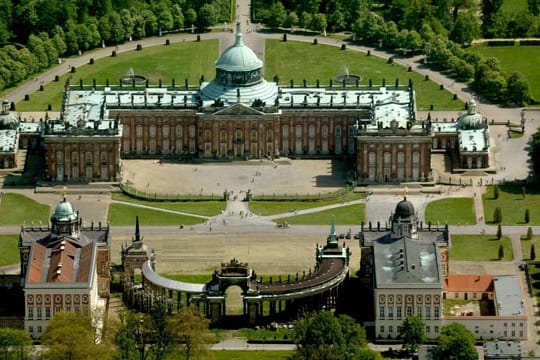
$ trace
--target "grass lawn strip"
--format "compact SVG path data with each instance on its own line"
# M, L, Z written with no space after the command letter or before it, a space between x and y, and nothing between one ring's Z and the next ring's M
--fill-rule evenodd
M528 271L532 289L532 294L536 297L537 301L537 303L540 299L540 265L533 264L529 264L528 267Z
M526 234L521 236L521 243L523 259L526 260L536 260L540 259L540 235L533 235L532 239L531 240L527 240L526 238ZM535 259L530 259L530 253L531 247L534 243L535 251Z
M139 216L141 225L145 226L162 225L193 225L203 223L204 219L188 216L170 213L162 211L143 208L121 204L116 204L114 203L109 206L108 217L109 223L114 226L133 225L135 221L136 216Z
M151 201L147 201L133 198L122 193L112 193L112 199L114 200L126 202L164 209L206 216L213 216L217 215L226 208L226 201L195 201L191 202L185 201L169 202Z
M297 210L301 210L321 207L329 205L338 204L343 202L364 199L366 195L363 193L351 193L342 199L315 201L250 201L249 206L250 210L256 214L262 216L266 216L290 212Z
M472 225L476 224L476 219L474 205L474 200L471 198L448 198L446 199L436 200L427 204L425 212L426 223L438 224L461 225Z
M335 225L360 225L365 218L365 204L361 204L355 204L322 211L301 215L277 219L273 220L277 223L286 222L292 225L329 225L333 215L335 218Z
M267 39L265 51L265 72L267 80L271 80L277 75L280 79L280 85L290 86L290 79L297 86L303 85L303 80L306 80L308 86L315 86L317 79L326 86L335 76L343 74L348 70L350 74L356 74L362 77L360 85L364 86L369 85L369 78L374 86L379 87L385 78L387 86L394 86L397 78L400 85L408 85L409 77L412 81L416 93L418 110L428 110L433 103L434 110L463 110L463 103L458 100L453 100L452 94L446 90L441 90L439 85L431 81L425 81L423 76L417 73L407 71L405 67L395 64L389 64L383 59L354 51L343 51L336 47L327 45L314 45L310 43L293 41L284 42L276 39ZM333 81L334 86L341 87L337 82ZM353 85L349 85L352 90Z
M18 241L19 235L0 235L0 266L4 266L9 265L18 264L20 260L19 256Z
M530 186L526 187L526 194L524 199L522 195L522 186L515 184L504 184L499 186L499 195L498 199L494 199L494 186L488 186L486 192L483 196L484 216L487 222L492 222L496 206L500 208L502 213L502 225L540 225L540 198L540 191ZM525 210L529 208L530 216L529 224L525 223Z
M214 360L251 360L255 359L260 360L285 360L290 359L294 352L295 351L271 351L265 350L259 351L227 350L216 350L211 353L214 355ZM257 344L258 348L262 350L262 344Z
M82 78L84 84L91 85L95 77L97 85L105 85L108 78L111 86L118 86L120 77L126 74L132 68L135 74L142 75L148 78L150 85L158 85L161 78L164 85L170 86L174 78L177 88L184 88L186 78L191 86L198 85L202 74L207 79L213 78L215 73L215 62L218 57L219 47L218 40L205 40L199 42L189 41L174 43L168 46L151 46L139 51L131 51L119 53L116 57L110 56L95 60L94 65L87 65L77 68L75 74L69 73L61 76L59 82L52 82L44 85L44 91L32 94L29 101L22 101L16 104L17 111L45 111L50 102L53 111L59 111L65 83L68 77L72 77L71 84L77 86Z
M45 225L48 224L51 211L50 206L39 203L23 195L12 193L4 193L0 200L0 225L29 225L33 223L37 225L41 223Z
M502 261L513 261L513 254L511 242L508 237L504 236L499 240L497 240L495 235L451 235L451 239L450 260L455 261L498 261L498 253L499 245L503 245L504 253L504 257Z

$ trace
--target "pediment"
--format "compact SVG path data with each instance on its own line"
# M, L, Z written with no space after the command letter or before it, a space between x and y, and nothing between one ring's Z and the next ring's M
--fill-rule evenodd
M225 115L232 116L259 115L263 115L264 113L244 104L240 103L238 103L224 109L218 111L213 114L216 115Z

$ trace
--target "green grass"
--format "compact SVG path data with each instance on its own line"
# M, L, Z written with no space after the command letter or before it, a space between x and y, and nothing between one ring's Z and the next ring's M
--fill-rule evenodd
M353 204L355 205L350 205L322 211L308 214L282 218L274 220L276 222L283 222L285 221L292 225L330 225L332 216L335 216L335 225L360 225L365 218L365 204Z
M540 225L540 207L537 205L540 204L540 190L531 185L527 185L525 199L522 195L522 185L516 184L505 184L499 186L499 195L498 199L494 199L494 186L488 186L486 192L483 196L484 216L486 222L492 222L494 213L496 207L500 207L502 214L502 225L536 225ZM530 216L530 220L529 224L525 223L525 210L529 208Z
M10 265L19 263L20 259L19 256L18 241L19 235L0 235L0 266Z
M517 13L528 10L527 0L504 0L501 7L500 11L502 12L509 13Z
M365 198L365 193L351 193L341 199L318 201L250 201L249 206L251 211L259 215L265 216L300 210L313 208L336 204L346 201L351 201Z
M242 328L239 330L240 336L244 337L249 340L253 341L272 340L292 340L293 334L293 329L287 329L281 328L276 330L266 329Z
M351 74L359 74L362 78L359 85L368 85L371 78L374 85L381 85L384 77L387 85L393 86L397 77L401 85L408 85L408 78L412 79L417 98L417 110L428 110L432 103L435 110L462 110L464 104L458 100L453 100L452 94L445 90L440 90L439 85L431 81L425 81L422 75L412 72L408 72L405 67L395 64L388 64L385 60L354 51L344 51L332 46L291 41L283 42L279 40L266 40L265 61L265 76L267 80L272 80L275 75L279 76L281 85L288 86L291 78L297 86L302 85L305 78L308 85L315 86L317 78L321 84L328 84L330 79L345 72L346 67Z
M500 62L502 69L508 74L514 71L518 71L525 75L528 81L531 96L535 99L540 99L540 69L536 66L534 61L530 61L530 59L536 59L540 57L540 46L487 46L485 43L469 48L468 52L478 53L485 57L496 57Z
M114 203L109 206L108 219L111 225L134 225L136 216L139 216L141 224L146 226L159 225L191 225L203 223L204 219L188 216L173 214L161 211L142 208L121 204L114 204Z
M528 266L528 271L530 279L532 290L533 295L537 298L537 304L539 300L540 302L540 264L537 265L531 264L529 265Z
M212 352L214 356L214 360L251 360L255 359L260 360L286 360L290 358L290 356L294 354L294 351L253 351L231 350L217 350ZM262 344L257 344L258 348L262 348ZM256 346L254 345L250 345L251 347Z
M160 275L162 276L169 279L179 281L193 283L208 283L212 278L212 274L211 276L210 272L207 274L169 274L165 273Z
M189 41L177 43L172 43L168 46L155 46L144 48L140 51L132 51L120 53L115 57L107 57L95 60L94 65L86 65L76 69L76 73L63 75L58 82L53 82L44 85L44 92L37 92L31 95L29 101L22 101L16 104L17 111L42 111L47 109L47 105L52 104L53 111L59 111L65 82L69 76L72 76L71 84L78 85L81 78L85 84L90 85L95 77L97 85L105 85L107 77L112 85L119 85L118 79L125 74L132 68L136 74L147 76L151 84L157 85L162 78L164 85L170 85L174 77L177 86L184 86L184 82L187 77L189 85L197 85L202 74L208 80L213 78L215 73L215 63L219 54L219 44L217 40L205 40L199 42ZM137 47L134 42L133 48Z
M531 260L530 259L530 250L532 245L534 244L535 250L536 259L540 259L540 235L533 235L532 239L527 241L525 233L521 238L521 244L523 259Z
M498 260L498 251L499 245L503 244L504 254L503 261L509 261L513 260L513 254L511 242L508 237L504 236L499 240L497 240L495 235L451 235L452 246L449 252L451 261L489 261Z
M473 198L448 198L430 202L426 207L425 212L425 222L434 224L438 223L442 224L457 225L471 225L476 224L476 219L475 215L474 202Z
M22 224L30 225L32 222L37 225L41 222L45 225L49 223L50 209L48 205L41 204L23 195L12 193L4 193L0 202L0 225L24 225Z
M213 216L217 215L226 208L226 201L199 201L189 202L185 201L171 202L146 201L133 198L122 193L112 193L112 199L115 200L137 204L158 208L171 210L206 216Z

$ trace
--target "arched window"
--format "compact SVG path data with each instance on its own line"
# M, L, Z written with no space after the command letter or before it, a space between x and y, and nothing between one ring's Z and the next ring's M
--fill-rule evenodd
M258 135L257 130L252 130L251 133L251 142L257 142L258 140Z

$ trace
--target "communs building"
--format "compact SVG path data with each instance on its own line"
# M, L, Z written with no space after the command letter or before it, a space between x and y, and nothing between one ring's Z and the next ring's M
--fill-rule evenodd
M355 182L361 184L432 181L431 151L446 144L445 139L457 133L462 155L486 150L485 145L460 126L460 131L439 126L435 129L430 119L420 120L416 118L415 92L411 81L407 84L359 85L359 78L351 84L346 76L341 81L331 80L329 85L300 86L291 83L285 86L263 78L263 63L243 41L243 36L237 23L235 43L224 51L216 62L215 78L196 87L174 84L167 86L139 86L132 82L103 86L66 83L60 115L57 119L47 119L39 131L46 159L46 179L53 181L120 181L121 158L150 158L180 160L201 159L211 161L258 159L272 159L284 156L299 158L345 158L350 160ZM485 167L489 160L465 157L461 160L466 166ZM447 140L453 144L458 140Z

